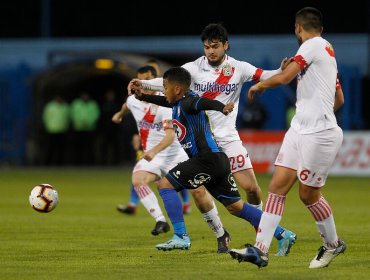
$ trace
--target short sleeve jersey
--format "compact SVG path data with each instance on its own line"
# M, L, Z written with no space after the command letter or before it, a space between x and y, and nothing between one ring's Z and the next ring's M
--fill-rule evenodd
M336 59L332 45L327 41L321 37L315 37L305 41L301 46L293 59L300 66L301 71L297 78L297 90L296 113L291 122L291 127L301 134L309 134L336 127L337 123L333 108L334 108L337 75L338 75Z
M171 108L161 107L157 105L140 101L133 96L129 96L126 102L127 106L133 115L136 121L137 126L141 139L143 151L149 150L159 143L163 138L165 136L164 125L167 122L172 119L172 112ZM179 153L179 152L184 153L178 141L175 140L171 145L159 153L157 156L173 156ZM161 95L163 94L157 93Z
M191 90L201 97L217 100L225 104L232 102L235 103L234 109L226 119L221 112L213 111L206 111L209 117L211 122L214 135L217 142L226 142L240 140L236 127L236 120L241 89L244 82L253 81L258 81L262 74L262 70L246 62L240 61L226 55L225 59L221 65L217 66L211 66L208 62L207 58L203 56L192 62L187 63L182 66L190 72L192 79Z

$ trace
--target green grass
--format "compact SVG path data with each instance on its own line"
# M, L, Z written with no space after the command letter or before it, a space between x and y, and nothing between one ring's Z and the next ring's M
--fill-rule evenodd
M269 266L261 270L249 263L239 263L226 254L216 254L216 239L196 209L185 219L192 242L192 248L188 251L173 251L169 252L157 251L154 247L156 243L165 241L172 236L172 232L154 237L150 233L155 223L141 205L136 216L125 216L114 209L117 203L127 202L129 193L130 171L118 169L4 169L0 170L0 279L182 279L364 279L368 279L370 271L370 178L330 177L323 191L333 209L338 233L347 244L347 252L335 259L329 268L318 270L308 270L308 265L322 243L311 215L298 199L297 185L292 189L288 197L282 224L297 233L299 239L288 257L274 257L273 252L277 249L276 240L272 243ZM31 208L28 202L28 196L33 186L41 183L50 183L57 188L60 198L58 207L52 213L38 213ZM251 226L227 213L222 206L218 204L219 211L224 224L232 235L232 247L237 248L242 247L246 242L254 243L255 233ZM265 195L270 176L258 175L259 182Z

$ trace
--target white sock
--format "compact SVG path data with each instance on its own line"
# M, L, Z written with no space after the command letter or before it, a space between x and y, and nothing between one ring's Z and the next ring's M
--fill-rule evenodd
M282 216L265 212L263 212L260 222L259 227L259 229L257 233L255 247L259 248L262 252L267 253L271 244L276 228L279 224L281 220Z
M202 213L203 218L207 223L216 236L218 238L222 236L225 232L220 217L219 217L216 205L214 203L214 208L211 210L205 213Z
M318 230L324 242L324 246L330 249L335 249L338 245L338 238L336 228L332 211L330 206L322 195L319 200L315 203L307 206L308 209L311 213L315 219Z
M271 244L276 228L279 224L282 218L282 215L284 208L286 196L275 194L269 192L266 201L265 210L262 215L257 233L255 246L265 253L268 253L269 248Z
M260 204L257 205L253 204L248 204L251 206L262 211L263 211L263 203L261 200Z
M139 197L141 202L148 212L155 220L156 221L166 221L166 219L161 209L157 198L150 188L150 187L146 185L143 185L135 189Z

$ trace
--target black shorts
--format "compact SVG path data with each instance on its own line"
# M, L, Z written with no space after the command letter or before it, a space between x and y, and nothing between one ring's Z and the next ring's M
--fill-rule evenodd
M221 152L210 152L197 157L190 158L186 161L180 163L169 171L166 177L172 185L177 191L184 189L194 189L204 185L212 196L226 206L240 200L240 195L239 193L233 177L231 173L229 160L225 153Z

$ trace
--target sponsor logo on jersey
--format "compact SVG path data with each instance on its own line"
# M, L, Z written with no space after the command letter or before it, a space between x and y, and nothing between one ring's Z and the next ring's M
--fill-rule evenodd
M138 125L139 129L153 129L159 131L163 128L163 126L162 122L154 123L147 122L144 118L143 120L139 121Z
M174 119L172 123L173 123L173 126L175 130L175 132L179 142L181 142L184 138L186 134L186 127L180 123L180 122L175 119Z
M239 83L227 84L220 84L216 82L208 82L204 84L194 83L194 90L199 92L218 93L224 93L227 95L237 90L239 85Z

